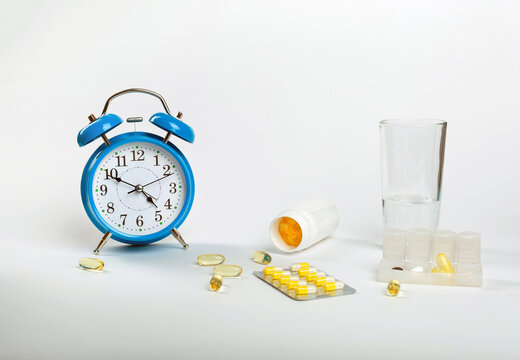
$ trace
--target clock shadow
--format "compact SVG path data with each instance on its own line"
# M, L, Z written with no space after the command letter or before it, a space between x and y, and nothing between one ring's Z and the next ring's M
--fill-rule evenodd
M162 254L166 251L176 250L180 251L184 251L180 244L168 243L158 243L138 245L126 244L119 243L115 241L112 245L103 250L108 253L109 252L114 255L122 255L139 253L140 254L149 254L160 253Z

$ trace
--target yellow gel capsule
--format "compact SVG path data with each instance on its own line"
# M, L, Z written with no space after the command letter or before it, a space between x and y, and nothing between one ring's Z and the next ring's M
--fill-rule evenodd
M260 264L265 265L269 264L271 262L272 258L268 253L261 251L256 251L253 253L253 257L254 261Z
M214 267L214 274L219 275L223 277L235 277L239 276L242 272L242 268L240 266L234 265L221 264Z
M283 271L283 268L280 266L273 266L269 267L265 267L263 271L265 275L273 275L271 274L275 271Z
M400 282L397 280L392 280L388 283L387 290L387 295L392 297L397 296L400 290Z
M316 293L317 289L316 290L316 286L312 285L306 285L302 286L298 286L295 290L297 295L303 295Z
M441 273L454 273L454 269L449 260L447 256L441 253L439 253L436 258L436 261Z
M94 258L81 258L79 261L79 265L82 269L92 271L101 271L104 267L104 262L98 259Z
M344 283L340 282L328 282L324 284L323 287L325 291L332 291L339 290L344 288Z
M213 291L217 291L221 288L223 281L222 276L218 275L213 275L213 276L210 281L210 290Z
M432 273L440 273L440 269L438 266L432 269Z
M301 243L302 239L302 231L300 225L293 219L289 217L282 217L279 223L278 228L279 233L284 242L288 245L293 247L297 247Z
M309 263L295 263L290 266L290 270L294 272L296 272L301 268L308 268L310 267Z
M197 264L203 266L212 266L221 264L225 261L225 257L223 255L219 254L202 254L204 255L200 255L197 259Z

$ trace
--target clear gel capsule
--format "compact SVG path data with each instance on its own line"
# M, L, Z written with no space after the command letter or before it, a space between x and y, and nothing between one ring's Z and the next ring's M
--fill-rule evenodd
M400 283L399 281L394 279L389 282L387 288L387 295L392 297L397 296L400 290Z
M296 287L296 291L295 289L297 295L303 295L316 293L317 289L315 285L310 284L308 285L300 286Z
M298 271L298 275L301 277L305 277L310 273L316 273L317 271L317 269L313 267L308 267L310 268L300 268Z
M294 272L296 272L301 268L308 268L311 266L307 263L295 263L290 266L290 270Z
M236 265L221 264L214 267L214 274L219 275L223 277L235 277L239 276L242 272L242 268L240 266Z
M223 255L219 254L202 254L204 255L200 255L197 259L197 264L203 266L213 266L221 264L225 261L225 257Z
M82 269L92 271L101 271L104 267L104 262L98 259L94 258L81 258L79 261L79 265Z
M258 263L263 265L267 265L268 264L272 261L272 257L267 253L262 251L255 251L253 254L253 260Z
M449 260L447 256L441 253L439 253L436 258L436 260L439 270L439 272L444 273L454 273L454 269Z
M335 281L335 278L333 277L328 277L322 276L324 277L319 277L314 280L314 284L318 287L322 286L327 283L330 283Z
M344 288L344 283L342 282L328 282L323 285L324 290L327 291L332 291L339 290Z
M221 288L223 281L222 276L218 275L213 275L213 276L210 281L210 290L213 291L217 291Z
M283 271L283 267L279 266L273 266L269 267L265 267L263 271L265 275L273 275L271 274L275 271Z
M287 288L290 289L294 289L300 286L304 286L308 284L307 283L305 280L301 280L297 279L295 280L291 279L287 284Z

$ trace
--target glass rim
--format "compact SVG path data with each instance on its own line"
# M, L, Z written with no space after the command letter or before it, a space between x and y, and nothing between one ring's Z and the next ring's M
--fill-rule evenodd
M414 126L435 126L439 125L444 126L448 123L446 121L438 119L418 118L411 118L409 119L387 119L380 121L380 125L391 125Z

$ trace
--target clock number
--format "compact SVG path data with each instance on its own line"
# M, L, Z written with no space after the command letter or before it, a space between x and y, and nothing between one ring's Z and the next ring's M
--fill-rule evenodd
M156 210L155 213L155 221L158 222L162 220L162 215L160 214L161 210Z
M128 214L121 214L120 217L121 218L123 219L122 223L123 227L126 223L126 219Z
M176 183L172 182L173 183L170 183L171 188L170 191L171 194L175 194L177 192Z
M122 155L124 156L116 156L117 162L117 167L123 167L127 166L126 161L126 156Z
M118 177L118 173L117 169L113 168L114 169L105 169L106 176L105 180L107 180L111 178L115 178L114 179Z
M169 174L170 168L170 166L168 165L164 165L163 168L165 171L163 175L166 176L172 175L171 174L170 172Z
M144 216L140 215L136 218L136 223L138 227L142 227L144 223L143 221L143 217Z
M169 198L164 205L168 210L171 210L172 206Z
M104 184L100 186L101 194L101 196L105 196L107 193L107 186Z
M132 157L133 157L132 161L144 161L144 150L132 150Z
M115 211L113 202L109 202L107 205L107 213L111 214L115 212L113 211Z
M156 155L153 157L155 158L155 162L154 166L159 166L159 157L160 156Z

